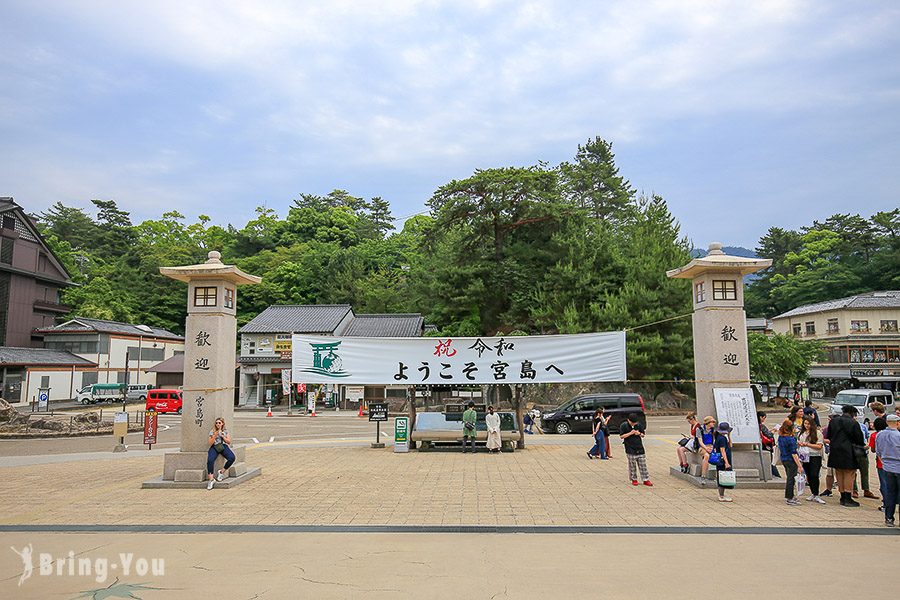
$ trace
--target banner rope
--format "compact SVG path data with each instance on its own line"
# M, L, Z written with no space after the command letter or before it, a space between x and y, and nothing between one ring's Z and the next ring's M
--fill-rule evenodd
M624 329L623 331L633 331L639 329L672 321L685 318L691 316L693 312L677 316L668 318L645 324Z

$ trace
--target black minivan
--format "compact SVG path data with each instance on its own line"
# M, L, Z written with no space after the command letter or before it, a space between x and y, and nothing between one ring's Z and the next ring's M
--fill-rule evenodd
M621 424L630 412L638 414L640 422L646 427L646 421L644 401L641 395L636 393L599 393L579 396L562 404L558 408L545 413L541 417L541 428L543 432L564 434L571 433L592 433L592 417L598 408L603 407L605 416L611 416L608 426L612 435L616 434Z

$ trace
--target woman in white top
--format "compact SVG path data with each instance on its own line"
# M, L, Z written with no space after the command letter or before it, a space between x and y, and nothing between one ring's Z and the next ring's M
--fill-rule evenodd
M811 494L806 501L816 502L820 504L826 504L819 496L820 476L824 455L823 450L823 440L813 417L809 415L802 420L802 430L798 439L798 451L809 486Z
M499 414L495 413L493 406L488 406L488 412L485 417L485 421L487 430L487 440L486 447L491 453L500 452L501 445L500 426L500 422L501 422Z

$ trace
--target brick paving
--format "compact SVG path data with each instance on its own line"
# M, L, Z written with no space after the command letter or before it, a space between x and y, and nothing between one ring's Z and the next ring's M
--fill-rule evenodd
M883 523L876 500L861 500L861 508L842 508L833 497L825 507L804 502L801 507L785 507L781 490L733 490L734 504L718 503L715 489L701 490L667 475L674 458L674 445L662 436L647 436L646 443L653 488L631 486L621 447L611 461L588 460L583 447L570 438L564 442L533 444L527 450L497 455L434 451L425 453L394 454L390 448L281 446L247 447L248 464L262 467L263 475L232 490L144 490L139 484L162 473L162 458L158 456L0 467L0 503L4 508L0 525L50 524L303 525L437 525L759 527L878 527Z

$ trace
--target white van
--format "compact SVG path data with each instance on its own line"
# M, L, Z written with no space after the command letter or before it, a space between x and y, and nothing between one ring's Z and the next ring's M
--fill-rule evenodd
M125 386L122 384L91 384L84 387L77 392L77 402L83 405L92 404L100 402L117 402L122 400L122 396Z
M138 400L142 402L146 401L147 394L154 386L150 384L133 384L127 386L126 393L127 400Z
M858 411L857 420L861 423L867 418L874 420L875 416L871 409L870 405L874 402L878 401L885 405L886 414L892 414L895 407L894 398L892 392L888 390L866 389L847 389L837 393L833 402L830 406L830 414L840 415L844 405L851 405L856 407Z

